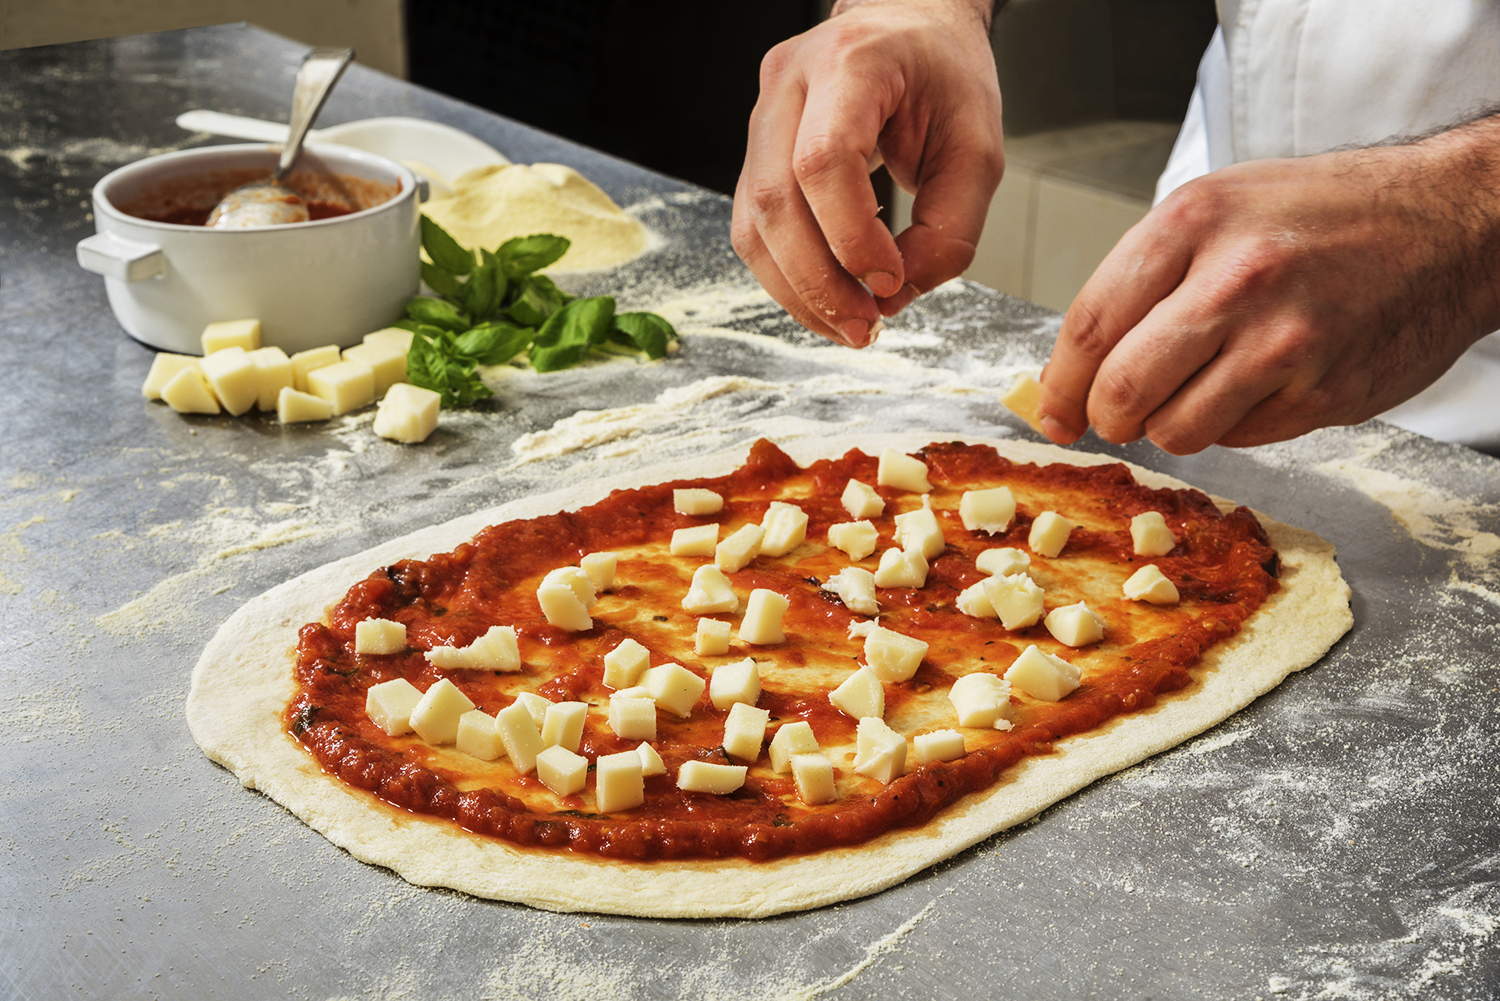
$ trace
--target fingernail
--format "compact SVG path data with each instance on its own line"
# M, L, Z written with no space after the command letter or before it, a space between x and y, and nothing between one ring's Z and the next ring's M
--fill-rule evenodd
M874 324L870 327L868 334L867 347L874 344L883 330L883 320L877 319Z
M840 331L847 345L853 347L860 347L865 345L869 336L870 324L865 319L853 318L844 322L840 327Z
M885 272L872 272L864 277L863 283L872 294L880 298L887 298L897 293L903 285L893 274Z

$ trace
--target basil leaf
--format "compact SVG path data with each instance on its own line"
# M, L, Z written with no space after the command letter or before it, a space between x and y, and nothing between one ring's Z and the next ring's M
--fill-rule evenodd
M532 342L535 333L534 329L519 327L499 321L474 327L456 339L455 350L483 365L494 365L506 363L525 350Z
M473 317L483 320L494 314L506 289L507 280L496 264L480 264L470 275L462 290L462 300L465 310Z
M550 234L535 234L530 236L513 238L505 242L497 251L497 256L506 275L512 279L530 275L554 263L564 255L571 245L567 238Z
M449 397L446 359L431 338L421 330L413 330L413 336L407 357L407 378L413 385L441 393L445 403Z
M547 348L577 345L587 348L604 343L609 333L614 315L615 301L608 295L570 301L546 320L536 335L534 343L537 347Z
M460 244L437 223L424 214L420 218L422 246L435 266L456 275L467 275L475 267L475 260L472 252Z
M465 286L454 274L423 260L420 264L420 271L422 280L429 288L443 296L450 298L457 298L463 295Z
M570 367L578 363L589 350L589 345L574 343L543 347L533 347L529 357L533 370L539 373L550 372Z
M423 324L453 331L467 330L471 325L468 318L454 305L442 300L424 296L417 296L408 302L406 310L409 317Z
M511 288L518 291L515 300L504 310L507 316L522 326L539 327L553 314L565 304L576 298L558 288L551 280L541 275L532 275L519 279Z
M676 333L671 324L659 315L648 312L627 312L614 316L614 330L620 332L636 347L653 360L665 357L670 341L676 338Z

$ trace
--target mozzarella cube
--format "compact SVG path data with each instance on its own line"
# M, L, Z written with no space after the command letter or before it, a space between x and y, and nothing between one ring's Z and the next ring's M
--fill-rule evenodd
M595 773L596 810L601 813L613 813L632 809L644 803L644 789L642 759L635 751L624 751L597 757Z
M976 566L981 570L993 576L1005 576L1029 571L1031 559L1029 554L1017 548L1006 547L985 550L976 557Z
M475 708L474 703L448 679L443 678L433 684L410 711L410 723L413 730L426 742L433 745L453 744L456 740L459 718L465 713Z
M798 798L807 805L815 805L832 801L837 798L833 767L831 761L821 753L799 753L791 758L789 767L792 774Z
M201 362L199 366L183 367L163 385L159 397L178 413L218 414L221 409L212 389L200 369Z
M362 339L362 343L388 345L399 350L404 354L408 354L414 336L412 332L403 328L395 327L388 327L366 334Z
M854 771L887 784L905 773L907 746L905 739L877 717L860 718L857 728L856 752L853 764Z
M142 393L147 399L158 400L162 398L161 393L163 387L184 368L199 369L200 359L194 356L160 352L154 356L146 379L142 387Z
M1177 604L1180 599L1179 591L1173 582L1165 576L1156 564L1147 564L1139 569L1123 583L1123 593L1128 599L1161 605Z
M885 502L873 488L864 482L850 478L841 497L841 504L851 517L857 519L867 519L877 517L883 514Z
M551 625L570 631L586 631L594 625L588 611L595 602L594 581L579 567L561 567L546 574L538 588L537 595L542 612Z
M996 534L1008 530L1014 518L1016 505L1012 491L1006 486L980 490L965 491L960 498L959 513L964 527L971 532L982 531L988 534Z
M925 507L895 516L895 540L902 550L920 552L926 560L930 561L942 553L947 545L933 510Z
M955 606L964 614L978 618L996 618L997 614L985 591L985 581L979 581L962 590L955 601Z
M404 652L407 648L406 633L406 626L401 623L384 619L367 619L357 623L355 630L355 654L360 655L386 655Z
M650 668L642 676L642 683L657 706L683 718L688 717L697 701L707 686L707 681L679 664L669 663Z
M1041 387L1036 375L1028 372L1018 376L1008 391L1000 397L1000 402L1020 418L1037 433L1044 433L1041 424L1040 403Z
M294 353L290 359L293 370L293 388L300 392L309 393L308 375L313 371L341 361L340 349L335 345L326 345Z
M247 351L239 347L230 347L205 356L200 363L200 370L225 410L235 416L245 413L255 407L259 397L259 378L256 364Z
M583 732L588 711L588 704L579 700L559 703L552 703L546 708L541 734L543 744L548 747L561 746L573 752L578 750Z
M725 765L690 759L681 765L678 772L677 787L683 791L722 795L732 793L743 786L747 770L747 766Z
M980 583L986 597L1003 627L1009 630L1018 630L1030 627L1041 620L1044 610L1045 592L1028 574L1014 574L1001 577L990 577Z
M237 347L247 352L253 351L262 347L262 334L260 321L256 319L243 319L237 320L212 322L205 327L201 335L201 342L204 356L232 347Z
M878 541L878 532L873 523L867 520L834 524L828 529L828 541L830 545L841 550L853 561L862 560L875 551Z
M919 765L935 761L951 761L963 757L965 753L965 744L962 734L954 730L941 730L915 736L912 743L916 761Z
M681 514L697 516L719 513L724 505L723 497L714 491L703 488L673 489L674 510Z
M1051 558L1056 557L1065 546L1071 532L1075 526L1053 511L1044 511L1033 521L1028 538L1028 546L1037 554Z
M752 658L745 659L715 668L710 678L708 689L711 703L719 710L731 710L735 704L755 704L761 692L759 668Z
M925 463L914 457L902 453L893 448L888 448L882 452L878 462L877 485L919 493L928 493L933 489L927 475L928 469Z
M407 351L390 344L367 341L343 350L342 359L346 361L357 361L369 367L374 374L374 396L381 399L393 385L405 383L407 379Z
M545 720L546 713L554 703L537 693L523 691L516 695L515 701L525 706L529 713L536 728L540 732Z
M511 672L520 671L522 664L519 653L515 628L508 626L493 626L466 647L439 646L427 651L425 655L429 662L442 669Z
M276 409L278 421L284 424L303 422L327 420L333 415L332 404L321 398L284 386L278 395Z
M1057 608L1047 615L1045 622L1046 628L1060 642L1071 647L1080 647L1099 641L1104 635L1104 620L1082 602L1071 605Z
M797 505L779 501L771 501L761 523L763 534L760 543L760 553L772 557L784 556L805 540L809 516Z
M366 407L375 402L375 371L363 362L353 361L339 361L307 372L307 391L315 396L321 397L333 405L333 415L346 414L361 407Z
M652 740L656 738L657 722L655 703L648 697L629 697L617 693L609 699L608 719L611 730L620 738L630 740Z
M1011 711L1011 683L1003 678L985 673L973 673L957 679L947 695L956 712L960 726L1008 730L1012 728L1010 721Z
M717 545L714 552L715 565L725 573L731 573L743 569L760 553L764 532L760 525L746 523Z
M518 775L525 775L534 770L537 756L545 747L531 712L525 702L518 700L495 714L497 734Z
M879 607L876 591L875 575L869 571L859 567L847 567L838 573L829 577L822 588L838 596L846 607L857 614L873 616L879 613Z
M596 552L587 554L580 559L580 567L589 577L593 584L596 594L608 592L614 587L618 563L618 554L613 552Z
M769 711L743 702L736 702L730 708L726 721L722 745L726 753L732 758L753 763L759 756L769 718Z
M422 692L404 678L397 678L392 680L374 685L367 690L366 705L367 716L378 726L390 736L397 736L411 731L410 716L422 697Z
M863 665L829 694L829 701L835 708L856 719L867 717L882 717L884 713L884 695L882 683L869 665Z
M375 393L380 397L372 428L377 436L404 444L417 444L426 440L438 428L441 398L437 392L403 382L399 382Z
M498 758L504 750L498 738L494 718L477 708L464 713L459 717L456 738L456 746L459 751L481 760L489 761Z
M262 411L276 411L280 390L293 386L293 377L290 359L280 347L267 346L249 352L249 356L256 367L258 389L256 407Z
M588 759L561 745L551 745L539 752L534 760L538 777L546 787L558 796L569 796L582 792L586 784L588 768Z
M614 648L605 654L603 658L604 671L603 682L607 687L617 690L623 689L636 685L649 665L649 650L633 638L627 637Z
M739 638L744 642L759 645L780 644L786 639L782 626L783 617L789 606L789 599L769 589L758 588L751 591L738 633Z
M700 557L713 556L717 545L720 527L717 523L680 528L674 531L670 540L669 551L673 556Z
M1045 701L1057 702L1080 686L1081 668L1054 655L1042 652L1035 645L1031 645L1012 663L1003 677L1013 688L1019 688L1033 698Z
M877 587L895 587L920 588L924 586L929 568L928 562L920 551L891 548L882 553L878 567L874 574L874 581Z
M928 643L882 627L875 627L865 638L863 650L867 664L881 681L895 683L906 681L913 677L929 648Z
M643 742L637 746L636 751L642 763L642 775L649 777L665 774L666 768L662 758L651 744Z
M1164 515L1157 511L1149 511L1133 516L1130 525L1134 554L1143 556L1154 557L1167 555L1176 546L1176 540L1170 529L1166 524Z
M698 567L695 571L687 594L681 603L684 610L692 614L733 613L738 609L739 602L727 577L716 566L709 564Z
M790 770L792 758L799 754L820 752L820 748L810 724L805 721L795 721L780 725L769 744L769 755L772 768L777 774L784 774Z
M723 655L729 652L732 627L730 622L706 618L698 619L695 635L695 653L699 656L714 656Z

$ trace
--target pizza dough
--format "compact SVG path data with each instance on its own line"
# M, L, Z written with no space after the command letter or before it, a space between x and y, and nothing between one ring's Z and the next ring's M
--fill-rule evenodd
M258 788L358 859L391 868L411 883L444 887L553 910L581 910L655 917L760 917L833 903L879 891L1039 812L1085 785L1203 732L1322 656L1352 624L1347 585L1340 575L1331 545L1312 533L1258 516L1281 557L1281 585L1236 637L1212 648L1189 688L1163 697L1150 710L1113 720L1096 732L1058 742L1052 755L1028 758L987 791L969 797L922 827L897 830L861 845L763 863L724 859L627 864L593 857L524 850L469 834L447 822L398 810L325 774L282 725L282 713L294 692L291 665L299 627L322 616L356 582L381 566L452 549L489 524L576 508L603 498L610 490L678 478L681 466L655 469L529 498L425 529L303 575L252 600L230 618L208 645L193 673L186 715L195 738L210 758L230 768L247 787ZM781 446L801 463L859 448L872 455L889 446L910 452L935 439L931 433L810 441ZM1118 460L1029 442L968 440L992 445L1012 461L1091 464ZM696 462L698 475L727 474L743 461L744 449ZM1135 476L1147 486L1181 488L1187 484L1134 466Z

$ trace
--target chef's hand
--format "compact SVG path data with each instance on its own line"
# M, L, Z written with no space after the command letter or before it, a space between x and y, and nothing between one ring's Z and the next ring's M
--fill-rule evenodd
M1358 423L1408 399L1434 381L1476 340L1500 326L1500 119L1491 117L1414 144L1355 150L1297 159L1248 162L1212 173L1179 189L1128 232L1079 293L1066 315L1042 381L1042 426L1055 442L1071 444L1092 424L1101 438L1121 443L1146 436L1167 452L1186 455L1211 445L1248 446L1288 439L1323 426Z
M844 0L827 22L772 49L762 63L760 97L751 117L746 158L734 200L733 245L771 295L801 324L842 344L864 347L881 315L893 315L918 295L961 273L971 261L990 199L1003 171L1000 98L988 30L991 0ZM894 239L881 222L868 173L883 160L897 184L914 195L911 227Z

